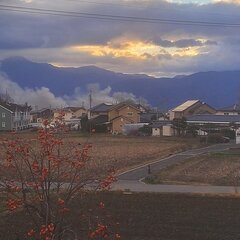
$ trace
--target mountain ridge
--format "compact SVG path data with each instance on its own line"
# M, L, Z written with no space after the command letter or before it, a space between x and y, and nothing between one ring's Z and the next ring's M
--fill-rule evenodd
M80 88L82 93L87 93L89 84L99 83L101 90L110 86L113 92L127 92L132 93L138 97L143 97L147 99L151 105L164 108L171 108L189 99L199 99L215 107L223 107L235 103L240 98L240 70L230 71L218 71L200 72L187 75L183 75L172 77L157 78L143 74L130 74L115 72L92 65L80 67L57 67L47 63L36 63L22 57L12 57L1 60L0 71L4 72L9 78L23 88L34 88L47 87L57 96L69 95L73 94L76 88Z

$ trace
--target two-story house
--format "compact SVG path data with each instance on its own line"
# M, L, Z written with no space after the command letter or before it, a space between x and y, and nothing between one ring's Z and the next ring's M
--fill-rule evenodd
M180 119L184 117L186 118L186 117L194 115L213 114L217 113L216 112L216 110L207 104L198 100L189 100L169 111L169 119L171 120L176 119L174 118Z
M14 103L0 102L0 131L4 131L21 130L29 128L30 124L30 115L31 107L26 104L24 105L19 105Z
M109 103L103 103L99 104L95 106L90 109L89 108L88 115L88 119L97 118L95 117L102 116L108 116L109 109L110 110L113 106L113 104Z
M140 115L141 111L135 104L126 102L123 102L113 106L112 107L108 112L108 119L111 124L111 132L114 133L122 133L124 124L128 124L139 123L140 121Z

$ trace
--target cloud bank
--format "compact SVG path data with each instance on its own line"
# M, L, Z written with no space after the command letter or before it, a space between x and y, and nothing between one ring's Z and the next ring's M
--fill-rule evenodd
M59 66L73 66L94 65L114 71L129 73L144 73L159 76L172 76L176 74L185 74L199 71L220 70L234 70L240 67L240 49L239 45L240 39L239 27L225 27L221 24L217 27L174 24L134 22L112 21L90 18L83 18L21 13L17 12L1 11L0 20L1 33L0 38L0 54L1 58L12 56L23 56L37 62L47 62ZM128 16L190 21L229 23L235 24L240 22L240 5L238 0L217 1L213 0L183 1L178 0L172 1L154 0L122 0L116 1L110 0L106 1L98 0L93 1L59 0L48 1L44 0L1 0L2 4L14 5L68 11Z
M70 106L84 106L89 109L89 94L83 94L80 88L76 88L73 95L65 95L62 97L56 97L48 88L44 87L34 89L28 88L22 88L16 83L7 78L4 74L0 72L0 93L4 94L7 92L9 96L13 99L15 103L22 104L27 103L31 105L33 109L38 107L38 109L46 107L59 108ZM112 92L111 86L104 89L100 89L99 84L95 84L90 84L87 86L89 93L91 90L92 98L92 106L105 102L108 103L115 103L120 102L126 100L131 100L135 102L140 102L147 105L147 101L144 99L137 99L135 95L130 93L122 92Z

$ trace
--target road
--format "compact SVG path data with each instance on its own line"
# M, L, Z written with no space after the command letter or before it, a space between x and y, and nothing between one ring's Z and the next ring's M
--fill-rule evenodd
M186 193L233 193L240 192L240 187L215 186L179 185L166 185L156 184L152 185L143 183L142 180L150 174L153 174L158 172L162 169L174 164L195 156L212 152L218 152L226 150L233 147L237 147L236 143L226 143L209 146L204 148L196 149L189 150L181 153L175 154L166 158L158 160L154 162L137 167L128 171L122 173L118 175L118 181L113 184L113 190L119 190L137 192L163 192Z

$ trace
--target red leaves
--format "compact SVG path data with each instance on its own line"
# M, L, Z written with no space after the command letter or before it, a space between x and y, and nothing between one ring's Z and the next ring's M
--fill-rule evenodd
M32 164L33 173L34 171L35 173L39 171L39 165L37 161L34 161Z
M28 231L27 236L31 237L35 235L35 231L32 229Z
M7 206L8 210L13 211L20 207L22 203L23 202L19 199L8 199L7 202Z
M44 127L47 127L49 125L49 121L46 119L45 119L42 124L43 124Z
M59 198L58 197L57 203L60 208L61 206L61 209L59 209L59 213L64 214L65 214L69 213L70 209L66 207L65 206L65 201L63 199Z
M58 199L57 204L61 206L65 204L65 201L63 199L59 198Z
M92 232L89 233L89 238L92 239L96 238L97 237L101 237L105 238L105 239L109 237L108 229L106 225L100 224L98 224L96 230Z
M51 163L54 168L57 167L59 167L61 162L59 158L59 157L56 156L52 153L48 155L48 159Z
M46 240L51 240L53 235L53 233L55 229L55 227L53 223L51 223L47 225L42 225L40 229L40 237L41 237Z
M41 176L44 181L47 177L49 172L49 169L45 167L43 167L41 172Z
M102 209L106 208L105 207L105 204L102 202L99 203L99 208Z
M27 234L28 237L33 237L33 236L37 237L34 239L50 240L52 239L55 228L55 225L52 223L47 224L49 225L41 225L40 228L40 232L37 233L34 229L30 229Z
M111 184L115 181L116 181L116 179L114 175L116 173L113 171L111 172L110 172L108 176L104 179L103 180L100 184L100 187L103 189L108 189L106 190L110 189Z

